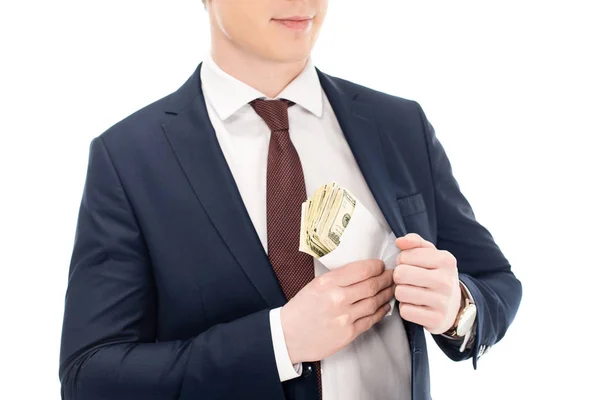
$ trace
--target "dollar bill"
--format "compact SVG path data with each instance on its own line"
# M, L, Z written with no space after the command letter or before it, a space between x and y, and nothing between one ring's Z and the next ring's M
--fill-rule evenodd
M340 200L335 205L330 212L331 218L331 222L326 225L326 233L325 240L327 240L326 245L330 248L334 249L339 245L341 236L349 223L355 208L356 202L355 198L347 191L342 189L339 194Z
M299 250L318 258L334 250L340 243L343 234L351 218L356 205L356 199L349 191L341 187L336 182L333 182L320 186L310 198L302 204L300 242Z

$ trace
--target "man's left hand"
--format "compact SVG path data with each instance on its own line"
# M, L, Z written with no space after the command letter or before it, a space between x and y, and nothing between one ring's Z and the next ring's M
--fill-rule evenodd
M456 258L449 252L445 250L439 250L430 242L424 239L415 233L410 233L402 237L397 238L395 244L401 251L396 260L396 267L393 275L394 281L397 285L395 289L395 296L400 303L399 311L402 318L420 325L433 334L441 334L450 329L453 325L461 306L461 295Z

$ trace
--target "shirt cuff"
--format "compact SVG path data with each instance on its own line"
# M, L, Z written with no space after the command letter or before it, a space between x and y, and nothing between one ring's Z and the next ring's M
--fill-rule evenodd
M276 363L281 383L282 382L301 376L302 371L302 363L292 364L289 355L285 341L280 315L281 307L270 310L269 314L271 333Z

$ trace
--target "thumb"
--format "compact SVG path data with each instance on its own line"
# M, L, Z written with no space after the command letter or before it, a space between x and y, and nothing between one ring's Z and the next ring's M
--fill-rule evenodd
M418 248L422 247L429 248L437 248L432 243L424 239L416 233L409 233L402 237L397 238L395 242L396 246L401 250L406 250L414 248Z

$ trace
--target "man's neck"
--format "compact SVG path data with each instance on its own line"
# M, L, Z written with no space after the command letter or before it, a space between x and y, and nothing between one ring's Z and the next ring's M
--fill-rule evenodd
M309 59L305 59L298 62L286 63L276 62L257 57L237 49L228 49L225 51L218 46L212 46L211 51L212 57L216 64L224 71L230 75L256 89L270 98L274 98L292 81L301 73Z

